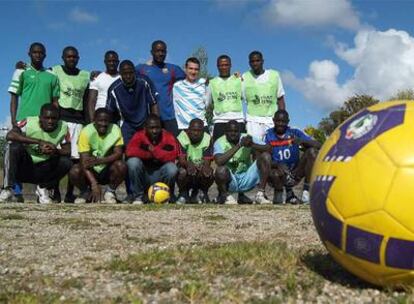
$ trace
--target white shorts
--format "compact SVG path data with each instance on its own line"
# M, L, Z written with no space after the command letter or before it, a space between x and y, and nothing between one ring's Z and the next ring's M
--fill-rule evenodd
M246 130L248 134L261 140L264 140L265 135L267 130L274 127L273 123L261 123L249 121L247 121L246 126Z
M74 159L79 159L78 147L77 145L80 132L83 127L83 125L81 124L71 122L67 122L68 128L70 134L71 140L71 158Z

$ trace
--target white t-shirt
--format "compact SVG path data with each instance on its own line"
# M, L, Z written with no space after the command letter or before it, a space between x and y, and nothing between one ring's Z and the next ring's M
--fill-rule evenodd
M247 113L246 114L246 121L250 121L260 123L273 125L273 118L271 117L260 117L252 116ZM270 71L269 69L266 69L263 74L260 75L255 78L256 83L264 83L268 81L269 81L269 77ZM277 98L279 98L285 95L285 91L284 90L282 81L280 77L279 78L279 84L277 94ZM245 95L245 86L243 82L242 81L242 85L243 99L246 100Z
M90 90L94 90L98 91L97 101L96 102L95 109L106 107L107 97L108 90L112 83L117 80L120 76L119 74L115 75L111 75L105 72L101 72L90 84Z
M191 120L197 118L202 119L206 127L205 111L206 113L206 90L205 79L201 78L193 83L191 83L186 80L177 81L174 85L173 90L173 99L175 114L177 120L178 128L181 129L187 129Z

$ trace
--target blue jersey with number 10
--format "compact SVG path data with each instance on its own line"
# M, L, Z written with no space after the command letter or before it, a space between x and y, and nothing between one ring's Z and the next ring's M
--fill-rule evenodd
M289 168L294 168L299 161L300 154L299 145L293 143L294 137L306 140L311 140L311 138L302 131L298 129L288 127L284 135L280 136L276 135L274 128L268 129L265 136L265 143L271 145L272 149L272 160L273 162L286 164Z

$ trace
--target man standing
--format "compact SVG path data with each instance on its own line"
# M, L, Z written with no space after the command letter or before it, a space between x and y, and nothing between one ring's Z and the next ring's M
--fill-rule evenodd
M58 105L59 91L58 79L51 71L44 68L43 63L46 56L46 50L43 44L38 42L34 42L30 46L28 54L30 58L31 62L30 66L26 68L17 68L14 73L8 90L11 96L10 103L11 122L13 127L18 125L18 122L23 120L31 116L39 116L40 109L43 104L53 102L56 106ZM17 201L23 202L23 197L21 193L21 185L17 183L14 187Z
M94 114L96 109L106 107L107 97L109 88L120 76L118 72L119 58L117 52L110 50L105 53L104 59L104 63L106 68L105 72L101 73L91 82L89 90L88 105L88 112L90 122L94 121Z
M49 195L49 190L55 187L63 176L65 176L72 166L72 162L69 158L70 154L70 136L66 123L59 119L59 111L56 106L49 104L44 104L40 110L40 115L35 117L28 117L22 120L8 132L6 139L11 142L7 149L5 154L4 175L4 186L0 196L0 201L3 202L9 201L13 196L12 186L17 182L23 182L37 184L36 195L40 204L53 202Z
M123 60L120 65L120 72L121 78L115 81L110 87L108 91L107 108L114 116L115 121L120 121L120 124L125 145L127 146L129 141L136 131L142 129L144 126L145 121L150 113L159 115L159 111L156 96L156 94L152 88L152 84L146 76L136 76L134 65L130 60Z
M165 42L160 40L152 42L151 51L152 59L149 63L136 65L136 70L138 74L148 76L154 84L155 88L159 95L158 99L160 110L160 115L163 126L163 128L177 136L179 133L173 104L172 91L174 83L185 78L185 72L178 66L170 63L166 63L165 61L167 53L167 46Z
M207 104L213 104L213 121L214 125L213 134L213 141L224 135L226 124L231 120L236 120L239 124L241 132L245 132L245 126L242 99L242 82L241 78L235 75L231 75L231 58L226 55L222 55L217 58L217 65L219 76L212 79L209 82L207 93Z
M265 204L271 203L265 197L265 189L270 171L271 157L269 153L270 147L258 139L254 139L249 135L245 134L241 134L238 122L233 120L227 123L227 127L224 136L220 137L214 144L214 157L217 167L215 174L215 179L219 193L218 202L228 204L237 204L237 201L228 192L245 192L251 190L258 184L258 190L254 203ZM252 152L256 152L256 159L253 163L253 157Z
M96 202L101 202L101 190L99 184L108 185L104 194L104 202L109 203L116 203L117 201L115 193L116 189L125 179L127 172L126 164L122 161L123 149L123 141L120 128L116 125L111 123L111 116L107 109L103 108L98 108L95 113L94 122L84 127L81 132L78 143L80 156L80 164L75 165L71 170L69 176L73 184L77 186L81 191L81 196L75 200L75 203Z
M178 129L181 131L188 129L190 121L195 118L201 119L206 126L205 112L206 112L206 82L204 78L199 78L200 64L199 60L195 57L191 57L186 60L185 66L186 78L175 83L173 89L173 100Z
M179 196L177 203L195 202L202 203L209 203L208 190L214 181L213 170L211 166L212 156L212 145L210 135L204 131L204 124L202 120L196 117L195 119L191 120L188 130L183 131L179 134L178 139L183 153L179 157L179 169L177 179L177 184L179 188ZM203 192L197 198L199 189ZM189 190L192 190L191 196L189 199Z
M149 186L156 182L165 182L172 190L174 185L177 172L177 167L175 162L180 153L180 148L178 143L174 136L167 131L162 129L160 118L156 115L150 114L147 119L145 125L145 129L137 132L132 138L129 143L126 150L128 172L130 183L133 204L143 204L144 199L144 195L147 191Z
M58 101L59 105L61 119L67 123L73 144L71 147L71 157L74 162L78 162L79 158L77 143L81 129L85 123L85 117L86 115L84 107L87 99L90 74L87 71L78 69L77 65L79 61L79 54L77 49L72 46L68 46L63 49L62 55L63 65L57 65L52 67L52 72L57 76L59 80L60 96ZM73 203L75 199L73 192L74 188L69 179L68 182L67 189L64 201L69 203ZM58 186L53 196L56 201L60 202L60 192Z
M285 109L284 91L282 82L278 72L274 70L268 69L264 70L263 65L264 62L262 53L258 51L254 51L249 54L249 63L251 70L243 74L243 93L247 108L246 118L247 124L246 126L248 134L262 139L268 129L273 127L273 123L272 118L277 109Z
M278 110L275 114L273 119L275 127L268 130L265 137L265 142L272 147L272 169L269 178L271 183L275 190L274 194L273 203L278 204L283 203L283 186L286 187L286 203L297 204L299 201L291 188L304 177L305 179L301 201L304 203L309 203L309 185L312 167L317 155L317 149L320 148L320 143L314 140L300 130L289 127L289 116L287 111L283 110ZM306 150L300 158L300 147L302 147Z

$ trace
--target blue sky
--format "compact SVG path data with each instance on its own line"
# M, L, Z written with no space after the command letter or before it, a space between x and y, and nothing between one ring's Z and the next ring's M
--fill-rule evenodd
M79 67L88 70L103 70L103 53L110 48L116 50L122 59L131 59L135 64L148 60L151 41L158 39L166 40L168 46L168 61L180 65L199 46L205 47L209 56L209 73L216 75L215 58L224 52L233 58L233 69L243 72L248 69L248 52L258 49L264 53L265 67L280 70L285 87L287 104L292 124L298 126L316 125L320 119L355 93L366 93L384 100L398 91L414 87L414 43L412 21L413 1L290 0L227 1L223 0L199 1L0 1L0 7L3 14L0 23L3 39L3 59L0 63L0 121L4 126L9 119L9 96L7 89L17 60L28 60L27 51L31 42L40 41L46 45L47 51L45 66L59 64L62 49L68 45L77 46L81 57Z

